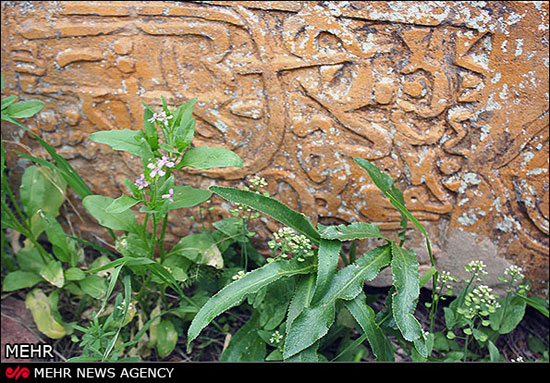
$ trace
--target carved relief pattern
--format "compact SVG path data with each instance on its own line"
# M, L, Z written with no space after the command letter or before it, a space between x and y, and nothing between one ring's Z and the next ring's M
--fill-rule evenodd
M107 190L114 197L123 192L123 177L133 177L140 165L135 159L93 144L86 137L92 131L141 127L142 101L158 107L161 93L172 106L196 97L195 115L197 123L196 144L231 148L245 160L244 168L188 172L180 177L183 181L207 188L213 178L223 184L236 186L251 174L266 177L272 195L319 222L371 221L388 230L399 226L399 216L351 158L368 158L396 179L410 209L427 227L435 239L436 257L444 257L445 235L453 230L468 231L490 239L499 247L501 255L524 265L536 284L548 279L548 25L538 17L548 12L548 5L498 3L485 7L473 5L426 5L404 2L234 2L214 1L205 3L121 2L90 3L48 2L31 5L2 4L2 70L8 83L22 93L22 98L40 98L47 104L34 127L76 166L97 192ZM184 233L183 225L171 229L176 236ZM537 31L527 31L525 25L540 25Z

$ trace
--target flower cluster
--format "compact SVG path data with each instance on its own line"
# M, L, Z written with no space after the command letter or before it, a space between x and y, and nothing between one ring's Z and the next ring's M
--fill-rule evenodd
M164 167L171 168L175 168L175 164L169 157L165 156L164 156L160 159L156 159L155 163L151 162L147 165L147 168L151 169L150 176L154 178L157 174L162 177L166 174Z
M458 312L464 315L469 319L473 319L477 315L485 317L492 313L494 313L500 306L495 295L491 293L492 289L485 285L480 285L466 295L464 303L467 308L460 309ZM487 322L483 321L482 324L487 325Z
M165 111L162 111L158 113L154 112L153 116L147 121L152 123L156 121L157 122L164 124L164 126L168 127L169 123L169 121L168 120L173 118L173 116L171 115L167 115Z
M281 341L284 337L282 334L281 335L277 329L274 333L273 331L271 338L269 339L270 343L280 343Z
M269 197L269 193L266 192L262 193L260 191L261 188L265 188L268 184L266 180L263 178L255 176L248 180L250 186L244 186L243 190L247 191L251 191ZM231 214L235 217L239 217L244 218L249 214L251 219L256 219L261 215L257 212L251 215L252 209L245 205L239 203L235 203L235 208L230 208L229 210Z
M290 228L285 227L273 234L275 240L268 241L268 245L273 254L278 250L280 251L280 257L286 258L291 254L292 256L297 258L298 261L304 261L306 257L313 256L312 244L310 240L303 235L297 233Z
M146 167L151 170L148 177L154 178L158 176L163 177L166 173L165 168L174 168L175 164L174 160L164 155L163 157L154 161L150 161ZM146 178L146 174L141 174L139 178L135 180L134 184L138 187L138 191L148 187L149 183ZM170 198L168 197L162 197L165 198Z
M465 270L470 273L472 274L472 280L476 279L477 277L477 281L481 281L480 275L486 275L488 274L486 270L485 271L486 265L482 262L484 261L475 260L477 261L471 261L468 265L464 266Z
M520 267L513 265L511 265L504 271L504 275L510 277L512 281L519 281L525 278L523 271Z
M163 199L167 199L171 202L175 201L173 199L174 189L172 188L170 188L168 193L161 196Z
M263 178L255 176L256 177L252 177L249 181L250 185L250 189L257 192L260 188L264 188L268 186L267 181Z
M447 289L446 294L448 295L452 295L453 293L453 287L451 283L455 283L459 281L447 271L443 271L439 274L437 282L438 286L438 294L442 294L444 289Z

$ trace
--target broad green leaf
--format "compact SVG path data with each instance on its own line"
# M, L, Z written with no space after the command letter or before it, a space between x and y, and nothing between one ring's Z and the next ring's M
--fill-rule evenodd
M58 178L50 169L34 166L30 166L25 171L22 178L20 189L20 198L27 215L31 216L40 209L50 213L54 216L59 215L59 208L65 200L65 194L66 183Z
M291 300L295 285L295 279L291 278L292 279L280 280L273 283L266 289L266 293L259 308L260 314L259 326L264 330L273 331L283 322L286 315L289 304Z
M127 195L122 194L119 198L112 201L112 203L106 207L105 211L108 213L115 214L121 213L129 209L133 206L140 202L140 201Z
M227 347L223 352L220 358L220 361L225 362L263 362L266 355L266 344L262 338L258 335L259 321L258 316L256 313L233 335Z
M340 270L334 277L326 293L316 304L304 309L300 315L293 321L287 333L284 350L284 359L288 358L307 348L326 334L333 323L335 318L335 307L337 299L351 300L361 293L365 281L369 281L375 278L381 269L389 265L391 257L389 245L374 248L354 263Z
M27 118L32 116L39 112L44 106L44 102L37 100L30 100L26 101L21 101L14 104L9 105L3 112L12 118Z
M72 267L68 269L64 272L65 280L72 281L78 281L84 279L86 276L83 270L80 269L76 267Z
M503 361L498 349L493 342L489 340L488 343L488 348L491 362L499 362Z
M176 165L176 169L180 169L184 167L188 167L200 169L206 169L224 167L243 167L243 160L235 153L228 149L204 146L202 147L194 147L187 150L184 155L180 163Z
M314 344L285 360L285 362L302 362L300 363L319 362L319 356L317 352L319 347L319 342L315 342Z
M65 327L55 319L49 298L39 289L35 289L28 293L25 300L26 306L31 312L35 323L40 332L53 339L59 339L66 335Z
M208 300L193 320L188 330L188 346L211 321L217 316L231 308L240 304L247 296L255 294L262 288L282 278L300 274L308 274L314 270L314 265L308 262L299 262L295 260L277 261L269 263L255 270L248 273L243 277L231 283L225 287Z
M2 290L7 292L31 287L40 282L45 280L41 276L34 272L30 271L25 271L17 270L7 274L4 278L2 282Z
M248 242L249 238L247 235L247 231L244 225L244 219L231 217L232 218L227 218L214 222L213 225L217 230L224 234L228 237L235 241L244 242Z
M316 282L315 291L313 299L314 302L318 300L322 297L330 285L332 279L336 272L340 253L341 242L337 240L331 240L321 239L319 246L318 257L317 277Z
M198 233L189 235L181 239L171 250L168 255L169 256L176 254L180 255L194 262L203 264L207 263L207 253L212 246L216 246L214 241L208 233Z
M107 290L107 286L106 279L100 277L96 275L89 275L84 279L79 281L78 283L83 292L89 295L94 298L99 299L103 298L105 295Z
M285 225L294 229L299 233L304 235L314 242L319 244L320 238L320 234L310 221L304 214L296 212L284 204L276 200L254 192L232 188L213 186L209 189L224 198L232 202L242 204L258 210Z
M1 110L3 110L17 100L17 95L11 95L1 100Z
M143 138L143 132L140 130L135 131L127 129L121 130L112 130L95 132L89 135L90 139L95 142L108 145L115 150L125 151L140 157L142 156L142 148L141 141Z
M45 142L39 136L35 135L35 138L39 139L42 145L55 160L55 164L37 157L35 157L16 151L17 154L30 160L36 163L47 167L57 172L61 175L67 184L82 198L92 194L92 192L84 181L66 160L55 152L55 149ZM34 134L31 130L30 132Z
M207 200L211 197L212 194L213 193L207 190L197 189L190 186L174 186L173 201L167 204L168 209L176 209L190 207L197 205Z
M46 264L39 251L35 246L25 246L17 252L16 258L19 266L21 270L34 272L37 276Z
M84 198L83 203L84 206L93 217L103 226L115 230L122 230L132 232L136 231L136 227L137 225L134 213L132 211L128 210L115 214L107 212L106 208L113 203L113 199L109 197L98 195L91 195Z
M507 296L499 301L501 307L496 310L495 312L490 314L491 328L501 334L506 334L514 330L523 318L526 306L526 302L519 297L515 296Z
M175 348L178 339L178 335L173 323L170 319L164 319L160 321L157 327L157 340L156 345L157 351L160 357L164 358L169 355Z
M404 338L409 341L413 341L422 336L422 329L420 324L414 316L419 293L418 261L413 251L402 249L396 242L391 242L392 259L391 264L392 267L393 281L396 290L393 296L392 305L394 319Z
M326 239L333 240L347 241L356 239L373 238L386 239L381 233L377 225L361 222L356 222L349 225L327 226L323 227L320 231L321 237Z
M80 258L83 257L83 249L79 248L76 240L72 239L66 234L61 225L54 217L52 214L41 210L38 214L45 224L45 231L49 241L53 246L53 252L60 261L69 263L72 267L78 264Z
M59 288L62 288L64 284L64 277L62 265L59 261L52 260L41 270L40 275L47 281Z
M362 329L366 336L377 361L394 361L393 350L392 344L376 322L375 313L373 309L366 304L366 296L362 293L353 300L345 302L346 307L355 319Z

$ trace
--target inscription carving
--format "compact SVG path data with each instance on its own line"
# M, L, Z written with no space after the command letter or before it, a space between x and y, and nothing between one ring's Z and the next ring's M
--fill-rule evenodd
M369 221L379 223L384 230L398 228L400 216L369 181L367 174L353 162L352 157L368 158L398 181L410 209L424 223L435 240L436 257L445 257L445 236L455 230L471 232L498 245L503 257L525 268L537 288L548 280L549 193L548 188L548 4L508 2L477 4L386 2L238 2L212 1L199 3L129 2L62 2L2 3L2 70L10 88L24 98L39 98L47 104L37 120L28 124L45 138L83 174L93 190L117 196L124 191L123 177L135 177L140 163L130 156L91 143L86 135L97 130L141 128L142 102L158 106L162 94L171 106L198 97L194 112L197 120L197 145L228 147L243 157L245 167L181 173L180 180L203 188L215 182L235 186L252 174L267 178L271 195L321 222ZM174 236L183 235L188 228L185 223L169 229ZM270 224L260 230L264 236L276 226ZM420 244L418 234L411 230L411 236Z

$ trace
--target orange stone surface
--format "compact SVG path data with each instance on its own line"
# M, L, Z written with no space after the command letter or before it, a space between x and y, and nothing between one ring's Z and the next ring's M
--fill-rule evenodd
M410 209L429 231L438 267L461 277L465 263L479 258L498 274L511 263L523 267L537 294L548 287L549 188L548 149L549 101L548 2L310 2L306 1L106 2L59 2L2 2L2 70L7 84L3 95L16 94L22 99L41 99L46 105L39 115L25 123L52 144L77 169L95 193L116 197L125 192L123 178L136 179L142 169L138 159L88 140L88 134L100 130L141 128L143 119L142 101L159 109L162 94L172 107L197 97L194 113L197 123L196 144L230 148L243 158L245 167L179 172L176 182L205 188L213 184L239 187L250 176L266 177L271 195L322 224L362 221L375 222L388 232L398 228L400 217L351 157L367 158L396 179ZM12 175L23 170L13 151L27 144L35 155L42 153L37 143L8 123L2 129ZM177 240L197 224L183 216L197 214L196 210L171 214L170 239ZM69 211L66 216L81 233L104 234L91 218L82 220ZM430 265L420 234L411 227L409 236L424 269ZM215 197L207 221L227 213L228 205ZM264 218L257 230L264 239L278 226Z

